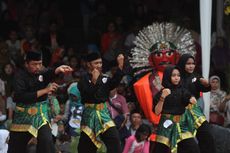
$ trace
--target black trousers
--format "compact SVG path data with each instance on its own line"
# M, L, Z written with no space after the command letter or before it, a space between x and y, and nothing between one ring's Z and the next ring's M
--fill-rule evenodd
M122 152L121 149L119 135L117 130L116 127L112 127L107 130L107 131L100 135L100 136L102 140L106 146L107 150L108 153L120 153ZM97 148L88 136L83 132L81 132L80 138L78 146L78 153L95 153L97 152Z
M214 138L211 132L211 128L208 122L206 121L197 129L197 133L196 136L198 140L201 153L216 153L216 148L214 140Z
M27 147L27 145L32 136L29 132L15 132L11 131L10 134L10 138L9 142L8 153L26 153ZM36 153L55 153L54 145L53 143L51 131L50 126L47 124L43 126L38 130L37 145Z
M186 139L178 143L178 148L177 152L180 153L200 153L200 151L199 147L194 138L188 138L190 139ZM152 153L170 153L170 151L169 147L161 143L156 143L154 144L155 146Z

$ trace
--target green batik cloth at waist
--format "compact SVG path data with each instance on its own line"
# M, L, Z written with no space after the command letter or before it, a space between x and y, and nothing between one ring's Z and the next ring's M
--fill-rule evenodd
M189 121L191 121L190 125L191 124L197 129L202 125L205 120L206 122L206 118L201 109L197 104L190 104L186 107L185 112L188 112L183 114L184 115L186 115L186 118L191 118L193 119Z
M108 111L106 103L94 104L87 104L86 102L85 107L85 108L83 112L81 123L81 131L88 135L89 139L90 138L97 148L100 148L102 144L101 139L100 141L99 135L103 133L111 127L114 127L115 125L111 118L110 117L109 111Z
M49 113L48 108L49 104L48 100L46 101L40 102L32 104L28 104L28 105L17 103L15 111L14 116L10 130L12 131L21 132L27 132L31 133L34 137L37 137L38 129L44 125L48 123L49 125Z
M181 141L189 138L193 138L196 133L196 131L194 127L191 126L194 126L190 124L192 119L193 118L189 118L185 117L188 115L178 115L162 114L157 128L156 137L156 141L163 144L167 145L170 149L172 153L176 153L177 151L177 144ZM189 112L184 112L187 113Z

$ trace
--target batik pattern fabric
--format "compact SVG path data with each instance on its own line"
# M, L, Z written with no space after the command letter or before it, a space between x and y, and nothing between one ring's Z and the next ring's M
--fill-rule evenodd
M166 114L162 114L158 126L157 130L156 141L157 142L164 144L170 148L171 152L172 153L176 153L177 151L177 144L181 141L190 138L194 138L196 131L192 125L191 123L193 122L192 118L187 118L187 115L178 115ZM184 114L190 113L187 111Z
M27 132L31 133L34 137L37 137L38 133L38 131L42 126L46 124L50 124L48 107L49 105L48 99L47 101L45 101L28 105L21 104L17 104L15 111L14 118L10 129L11 131L20 132Z
M94 104L87 104L86 102L81 122L81 131L88 135L89 139L90 138L97 148L99 148L102 146L102 142L100 139L99 135L103 133L111 127L114 127L115 125L111 118L110 117L109 111L108 111L106 103Z
M206 118L201 109L197 104L189 104L186 108L185 113L183 115L187 117L185 118L188 118L190 122L190 125L196 129L198 129L203 123L204 122L206 121Z

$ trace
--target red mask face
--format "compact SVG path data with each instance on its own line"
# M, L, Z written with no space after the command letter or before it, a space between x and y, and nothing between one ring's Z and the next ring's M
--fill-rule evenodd
M149 58L149 59L151 66L155 67L157 71L159 71L163 72L166 66L171 65L175 65L177 63L178 57L179 55L177 51L168 49L164 49L166 50L161 50L152 52Z

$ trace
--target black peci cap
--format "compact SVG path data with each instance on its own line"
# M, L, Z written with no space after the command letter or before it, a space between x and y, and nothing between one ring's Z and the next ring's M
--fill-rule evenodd
M101 57L100 53L96 52L93 52L89 53L86 57L86 61L89 62L93 61L94 60L102 58Z
M26 54L25 59L25 61L38 61L42 60L42 54L40 52L30 51Z

